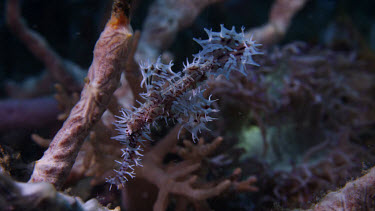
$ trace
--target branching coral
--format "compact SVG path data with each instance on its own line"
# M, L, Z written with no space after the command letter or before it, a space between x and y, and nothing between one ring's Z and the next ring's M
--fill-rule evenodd
M184 77L182 74L176 74L176 76L181 78L186 77L181 81L190 81L190 77L196 77L195 79L200 77L204 80L208 77L208 73L201 72L199 76L189 73L193 70L198 66L203 65L201 66L207 65L206 70L210 67L217 70L222 71L225 69L229 72L237 68L243 71L244 65L247 63L251 64L255 64L252 60L251 55L260 53L256 51L256 44L254 44L252 40L243 40L243 34L237 35L234 30L230 31L223 28L223 31L220 33L209 32L210 39L215 38L211 40L216 47L220 47L220 43L226 40L231 43L225 43L232 45L233 49L230 47L226 47L224 50L224 54L232 55L232 57L226 61L226 56L222 56L218 49L212 48L206 48L204 52L199 53L192 64L187 64ZM75 167L70 175L69 180L77 179L83 175L87 176L94 175L96 179L100 182L100 178L104 178L101 173L105 174L109 172L106 168L101 167L107 167L112 165L99 166L104 163L103 160L109 160L100 158L99 154L103 154L104 153L94 153L99 155L86 154L93 151L88 148L94 149L94 152L99 149L103 149L107 147L111 148L112 146L108 145L103 148L102 147L98 147L102 141L110 138L109 133L104 132L99 138L98 135L101 135L95 132L101 131L94 128L90 129L86 129L83 131L87 131L91 130L96 131L91 133L90 140L91 141L87 143L93 142L98 139L102 140L96 143L85 144L81 152L86 152L86 153L80 154L75 164ZM54 159L49 159L53 162L46 162L46 164L52 164L50 165L45 165L46 168L52 167L53 171L48 171L48 174L40 175L39 174L44 172L39 169L41 165L44 169L42 160L49 156L53 158L66 157L71 158L75 158L74 151L72 156L65 153L71 153L71 150L66 151L60 151L50 152L54 149L57 135L47 151L41 161L38 162L31 181L43 180L47 180L55 185L60 189L63 183L62 175L66 175L66 171L70 170L69 164L70 166L71 161L67 160L62 162L64 169L54 168L60 165L55 166L54 167L55 163ZM65 104L66 112L58 117L61 121L67 118L65 124L68 124L70 119L74 116L74 111L77 106L69 113L69 109L75 103L77 99L73 95L73 99L68 99L70 98L69 93L65 93L62 86L57 87L60 92L57 96L60 103ZM223 182L224 185L216 184L212 183L210 188L207 187L203 190L198 191L203 194L201 198L198 196L197 200L202 200L206 198L219 195L223 190L230 187L228 181ZM201 118L199 112L215 111L208 108L204 108L203 104L204 105L209 104L211 100L205 100L203 97L203 91L197 89L194 93L196 102L193 110L197 113L197 118ZM254 178L250 178L247 180L239 182L235 181L238 179L238 171L234 174L237 175L232 177L234 189L250 191L253 191L257 189L251 187L251 185L255 180ZM179 98L180 102L185 102L178 106L176 105L171 105L176 111L175 113L181 112L185 113L185 117L189 117L190 113L186 114L185 112L190 110L188 99L189 95L184 98ZM151 84L152 85L149 79L153 77L153 82L155 82L155 76L144 70L145 80L142 82L146 84L148 89L148 93L149 97L154 95L158 89L150 88ZM183 193L189 186L184 185L180 191L181 192L170 190L168 192L175 193ZM190 125L185 125L185 128L191 129L194 135L199 131L193 127L188 126ZM107 127L101 121L94 127L103 129L103 128ZM77 105L79 105L85 98L85 88L82 93L81 98ZM112 103L110 107L107 107L112 111L117 107ZM196 197L194 193L198 193L194 187L190 195ZM213 57L217 57L221 59L217 64L214 61ZM207 43L203 41L199 41L204 48ZM203 153L197 161L203 158L207 154ZM159 63L158 67L166 67L164 64ZM211 71L211 74L219 74L222 72L217 72ZM191 86L193 87L197 86L198 83L194 82ZM69 146L75 151L74 147L75 148L79 148L79 146L73 146ZM242 44L249 44L249 46L240 47ZM220 68L220 66L224 66L227 62L228 63L225 68ZM182 168L188 162L183 162ZM146 166L147 171L151 171L152 168L147 168ZM60 153L62 153L65 155L55 156ZM185 184L192 185L193 181ZM195 166L192 170L196 169L197 165L192 165ZM199 127L205 127L202 123ZM235 61L237 56L240 60ZM176 88L180 88L184 89L184 87L173 87ZM177 93L177 91L172 91L173 94ZM179 122L184 120L180 117ZM201 59L200 56L205 57L205 59ZM174 119L179 116L175 114ZM94 56L94 62L97 60ZM178 81L177 79L173 79L173 81ZM34 138L40 141L40 138ZM159 84L155 86L163 86ZM217 37L222 36L222 39ZM214 146L209 148L214 149ZM243 53L246 56L242 56ZM201 100L203 103L201 106ZM205 119L209 119L206 116ZM90 121L89 124L93 124ZM116 155L112 156L116 158ZM95 158L93 160L89 158ZM190 171L186 173L192 173ZM48 177L47 179L42 177ZM238 41L240 43L235 43ZM68 148L63 148L65 150ZM107 153L109 152L103 150ZM62 160L57 161L61 162ZM168 73L172 73L171 71ZM190 89L189 87L186 89ZM164 199L160 201L164 201ZM212 64L205 64L210 63ZM160 75L156 76L159 77ZM179 170L180 168L176 169Z
M130 210L164 210L170 208L181 210L206 210L212 207L220 207L222 197L234 196L233 192L254 192L258 189L252 185L257 179L250 175L257 174L259 190L256 195L265 202L277 203L290 207L305 207L324 191L343 185L350 177L357 176L367 160L371 166L374 159L367 150L349 141L363 139L354 130L370 124L371 99L365 98L353 85L353 69L362 71L355 53L335 52L293 44L270 53L267 58L256 60L263 67L253 72L244 70L254 68L253 55L259 54L253 41L245 38L251 34L269 46L282 38L290 24L292 17L309 1L303 0L275 0L269 15L269 23L262 27L240 33L222 28L221 32L207 31L209 40L196 40L203 48L179 73L172 70L172 63L163 64L163 57L157 58L161 50L165 50L174 39L178 30L190 25L204 7L220 0L185 1L156 0L150 9L142 33L138 32L130 39L132 33L127 19L123 17L123 12L129 10L127 1L115 1L113 14L95 48L94 58L81 98L75 92L82 88L83 77L75 74L83 72L70 62L57 55L39 34L25 25L19 14L16 0L9 0L7 7L8 23L15 33L50 71L30 83L35 87L27 93L24 87L9 86L12 97L32 97L51 92L45 89L54 81L59 82L57 100L65 110L57 118L66 123L55 137L42 159L37 162L31 181L46 181L55 185L57 189L69 187L86 190L85 196L96 197L104 204L115 200L100 199L102 193L95 188L108 189L109 184L103 185L107 177L112 184L121 185L130 177L138 176L125 184L122 191L123 206ZM273 170L266 166L257 172L251 172L256 162L246 163L237 159L241 153L232 153L234 144L222 143L221 135L230 140L226 135L232 132L228 128L228 119L215 121L223 127L198 136L199 131L207 128L206 123L214 119L212 114L231 103L232 113L251 114L249 124L256 124L260 129L264 144L263 155L270 155L270 145L279 158L284 158L277 149L277 144L290 139L282 133L274 133L274 128L292 131L300 145L316 146L306 150L302 161L298 164L298 159L290 159L292 170ZM358 208L359 200L372 200L372 172L336 193L332 193L314 208L324 210L329 205L340 203L347 208ZM84 207L82 201L66 197L46 186L46 191L37 192L54 195L58 198L46 198L47 202L60 207L59 200ZM157 133L166 133L152 126L163 124L164 119L168 125L175 121L179 123L164 139L158 140ZM357 70L362 90L369 92L369 74L359 74ZM200 139L195 145L189 140L178 143L178 136L186 138L185 130L190 131L194 140ZM48 147L49 140L33 134L32 139L43 147ZM40 115L39 109L32 117L47 120L56 114ZM56 108L56 102L51 106L42 102L53 102L51 97L46 101L37 101L36 107L42 104L47 108ZM121 160L119 174L114 176L114 160ZM23 201L16 202L23 207L34 194L20 197ZM253 204L252 194L237 196ZM26 188L41 187L45 184L21 184ZM210 94L218 94L221 100L216 102L210 98ZM11 169L9 156L4 156L3 162ZM354 189L356 199L347 199L347 193L353 194ZM209 134L217 138L205 143ZM5 178L4 183L17 184ZM141 61L141 68L136 64L135 59ZM136 109L133 102L141 101ZM242 171L247 178L240 180ZM237 118L236 124L245 125ZM230 206L226 197L224 206ZM2 130L10 124L0 125ZM133 58L136 51L139 57ZM49 123L38 121L41 125ZM216 112L215 117L223 114ZM215 151L215 157L209 157ZM112 189L111 193L120 193ZM237 133L232 133L234 140Z
M151 200L150 202L153 206L154 210L166 210L172 196L177 197L176 206L186 210L187 204L192 204L196 208L208 206L205 200L220 195L223 191L252 192L259 190L252 184L256 182L256 178L251 176L241 182L239 176L241 173L241 169L236 169L230 177L220 181L206 181L206 172L202 176L198 171L204 164L203 160L205 159L224 141L220 136L207 145L202 138L196 146L187 140L184 141L185 147L176 147L178 140L176 136L179 130L177 125L173 130L146 153L143 158L143 167L135 167L134 171L138 175L134 182L130 182L126 184L124 197L129 210L150 209L150 207L144 206L148 203L138 203L141 199L143 194L150 195L150 193L144 193L138 188L148 184L142 181L143 179L157 187L158 191L155 203ZM171 162L163 164L166 154L173 152L185 159L179 163ZM139 195L134 193L138 191Z

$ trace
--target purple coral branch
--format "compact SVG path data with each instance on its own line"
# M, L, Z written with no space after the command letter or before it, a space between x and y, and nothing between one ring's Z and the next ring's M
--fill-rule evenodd
M41 128L51 123L56 122L56 117L59 112L58 105L55 99L51 97L43 97L45 98L25 99L14 99L4 100L0 101L0 132L4 132L8 130L12 130L25 128L32 129Z

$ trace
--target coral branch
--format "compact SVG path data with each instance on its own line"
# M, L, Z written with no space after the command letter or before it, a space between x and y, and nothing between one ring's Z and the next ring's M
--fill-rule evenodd
M278 41L283 38L288 29L290 24L293 17L297 12L301 10L308 0L275 0L272 6L269 16L269 22L262 26L249 30L246 34L246 36L254 36L255 39L267 46L268 46Z
M34 55L38 59L43 62L49 72L54 79L60 83L70 91L81 91L81 86L80 82L74 79L71 74L69 70L66 66L65 62L51 47L43 37L36 32L29 28L27 26L25 22L20 15L19 0L8 0L6 13L8 25L15 35L19 37L19 39L23 41L28 48Z
M173 41L178 31L191 25L203 9L209 5L219 2L224 0L179 0L175 1L167 0L157 0L150 6L149 13L143 25L143 29L138 50L136 54L136 60L139 62L149 58L153 62L160 55L161 51L167 49Z
M4 100L0 101L0 117L1 115L0 124L0 133L8 130L12 130L25 128L30 129L42 128L56 121L56 117L59 111L56 100L50 97L41 98L20 100L14 99Z
M127 60L125 76L128 83L132 91L132 93L134 97L134 102L133 104L138 101L142 103L143 99L140 94L144 91L144 89L138 85L141 84L142 79L140 69L139 71L139 66L138 62L135 61L135 55L137 48L138 50L138 45L140 37L140 31L135 31L130 48L128 60Z
M90 211L94 210L99 211L110 211L110 209L104 207L95 199L88 200L85 204L80 198L70 196L56 191L56 190L51 184L45 183L31 184L16 182L0 173L0 205L2 210L52 210L61 211L65 210L78 211ZM118 211L121 209L117 207L112 211Z
M348 183L341 189L337 191L328 194L316 205L310 210L318 211L333 210L373 210L375 207L375 200L374 196L375 192L375 167L373 167L368 173L361 177L353 181Z
M176 137L179 131L180 125L176 125L164 138L156 143L143 157L143 167L135 167L134 171L138 177L126 184L123 192L127 210L151 210L152 202L154 210L166 210L171 198L178 198L176 206L186 207L189 203L200 207L206 203L205 199L216 197L225 192L256 191L257 189L254 185L256 178L250 177L244 181L239 181L241 172L241 169L236 169L231 176L212 181L207 181L207 167L204 161L208 159L209 154L212 154L223 141L222 137L218 137L209 143L206 143L202 138L198 144L187 144L188 140L184 142L187 149L183 151L183 147L176 147L178 140ZM167 153L177 153L184 156L184 160L180 162L172 161L166 164L165 163ZM141 199L143 202L145 193L150 196L155 194L155 198L150 197L148 203L138 203ZM158 193L151 191L150 183L154 185L158 188ZM146 190L140 190L140 187L150 187ZM189 157L185 152L194 152Z
M222 143L223 139L222 137L217 137L212 143L206 144L203 138L200 138L196 147L194 144L192 144L190 140L185 140L183 141L184 147L182 147L176 146L174 150L178 155L186 160L190 160L195 161L201 160L205 157L206 157L211 153Z
M240 168L236 168L233 172L231 176L232 186L235 191L240 192L256 192L260 190L253 184L257 182L257 180L256 176L251 176L247 178L248 179L242 181L238 181L242 172L242 169Z
M109 102L113 93L118 85L123 66L122 63L126 57L127 46L132 35L131 29L129 23L126 13L129 9L127 1L115 1L113 5L112 15L100 37L96 44L94 51L94 58L89 70L85 86L81 94L81 99L72 110L68 118L53 140L50 146L41 159L37 161L30 182L37 182L44 181L55 185L57 189L61 188L67 176L71 169L83 141L97 121L99 121Z

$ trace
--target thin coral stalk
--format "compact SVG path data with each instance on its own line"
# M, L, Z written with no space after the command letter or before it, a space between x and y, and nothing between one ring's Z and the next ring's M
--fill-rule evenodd
M266 46L270 46L283 38L287 31L291 23L293 17L304 7L308 0L275 0L272 6L271 10L269 14L269 21L265 25L252 29L247 32L247 36L254 36L255 39L262 43Z
M113 93L118 86L122 70L123 64L127 55L127 46L132 36L132 32L127 15L129 10L129 2L125 0L115 0L113 4L112 15L100 37L96 44L94 51L94 58L89 70L85 86L82 92L80 101L75 105L63 126L56 135L48 149L40 160L36 162L34 171L29 182L37 182L44 181L55 185L57 189L61 188L70 171L83 142L92 127L99 121L109 102Z
M204 8L215 3L221 2L224 0L155 0L149 9L149 13L143 25L143 29L140 40L139 47L136 53L136 60L141 61L145 59L155 60L161 52L169 47L172 43L179 31L191 25Z
M33 30L28 27L25 22L20 15L19 0L8 0L6 13L7 19L7 23L9 27L13 32L17 36L22 40L35 57L45 64L47 71L52 75L53 79L64 85L65 88L69 89L69 91L81 91L81 85L77 82L74 79L69 73L65 65L64 59L59 56L52 48L48 43L40 34Z

